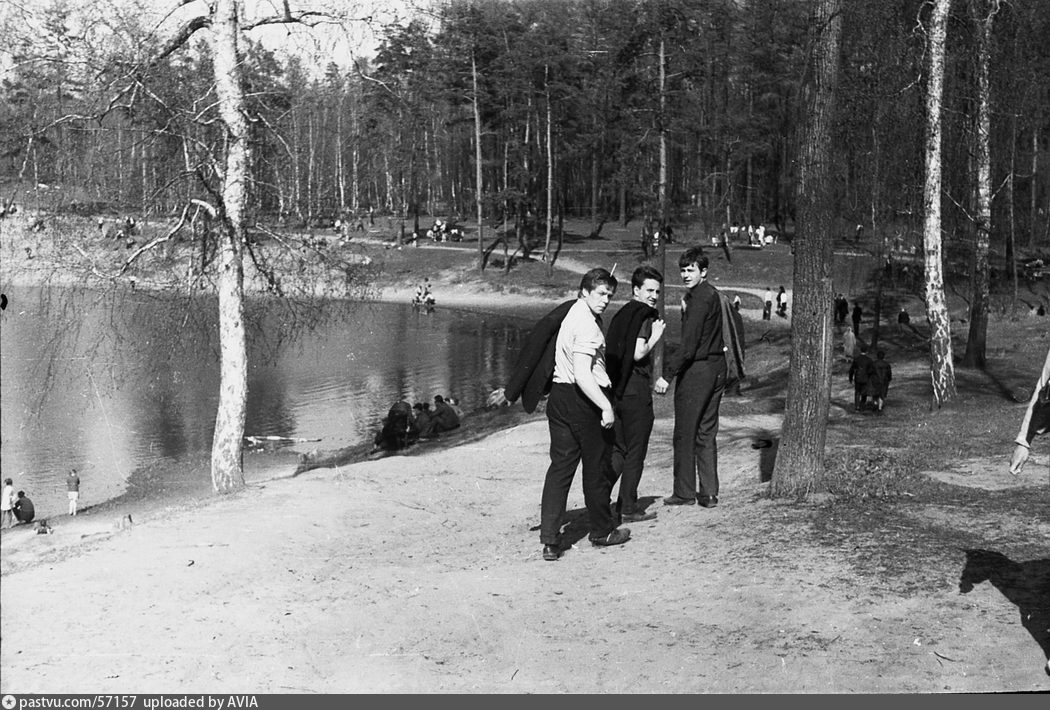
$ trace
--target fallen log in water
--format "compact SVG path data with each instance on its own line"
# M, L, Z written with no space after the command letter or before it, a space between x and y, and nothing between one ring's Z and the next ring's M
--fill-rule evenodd
M297 466L292 476L296 476L310 470L321 468L332 468L373 458L372 454L373 450L371 446L363 444L332 450L313 450L309 452L299 454Z

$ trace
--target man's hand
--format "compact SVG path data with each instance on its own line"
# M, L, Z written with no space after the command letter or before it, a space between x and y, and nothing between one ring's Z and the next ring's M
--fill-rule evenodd
M669 383L662 376L657 379L654 385L654 391L659 394L665 394L669 387Z
M1010 473L1014 475L1020 474L1029 456L1029 448L1018 443L1015 447L1010 466Z
M658 342L664 333L666 328L666 322L662 319L657 319L652 322L650 342L654 343Z
M601 426L606 429L610 428L614 425L615 419L615 415L613 409L611 408L602 408Z
M506 397L504 388L500 388L493 391L488 395L487 402L487 406L492 407L509 405L509 402Z

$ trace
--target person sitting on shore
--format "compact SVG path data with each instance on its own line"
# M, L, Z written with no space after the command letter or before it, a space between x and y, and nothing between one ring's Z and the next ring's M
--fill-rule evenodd
M433 429L433 417L428 403L417 403L413 407L416 428L418 429L420 438L426 438L432 435Z
M431 421L432 433L436 434L457 429L460 425L460 418L456 412L444 399L441 395L434 396L434 414Z
M14 506L14 514L17 520L21 523L31 523L35 516L35 508L31 500L26 496L24 491L19 491Z
M377 448L389 451L398 451L405 448L415 441L419 435L419 431L412 413L412 406L404 401L399 401L392 406L383 422L382 428L376 435L374 442Z

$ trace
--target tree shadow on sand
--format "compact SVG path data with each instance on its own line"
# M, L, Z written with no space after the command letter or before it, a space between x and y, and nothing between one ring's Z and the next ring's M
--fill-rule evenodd
M1018 607L1022 625L1033 637L1040 646L1046 658L1050 660L1050 559L1040 559L1023 562L1015 562L1002 553L980 549L965 550L966 563L960 576L959 589L962 594L970 593L976 584L988 581L1012 603ZM1045 671L1050 675L1050 661Z

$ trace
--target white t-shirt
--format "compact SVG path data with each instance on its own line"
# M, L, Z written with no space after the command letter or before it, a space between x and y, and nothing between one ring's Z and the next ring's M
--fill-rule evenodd
M595 317L584 300L580 299L569 310L560 327L556 341L554 379L555 383L575 384L576 380L573 364L573 354L578 353L594 357L592 370L596 384L600 387L611 387L611 382L605 368L605 338Z

